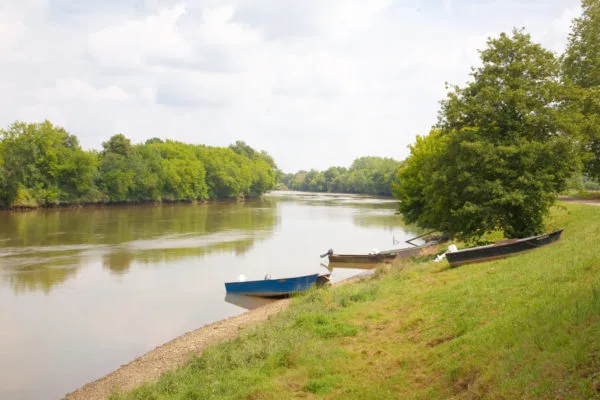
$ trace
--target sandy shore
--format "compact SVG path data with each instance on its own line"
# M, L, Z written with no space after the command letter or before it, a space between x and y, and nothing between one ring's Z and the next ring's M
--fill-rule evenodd
M282 299L248 311L240 315L228 318L196 329L160 346L101 378L87 384L65 396L63 400L99 400L107 398L114 391L128 391L146 382L154 382L164 373L186 364L192 356L201 354L206 347L224 341L236 338L241 328L258 324L267 320L269 316L284 310L288 307L290 299ZM374 271L368 271L331 285L335 286L357 281L369 275Z

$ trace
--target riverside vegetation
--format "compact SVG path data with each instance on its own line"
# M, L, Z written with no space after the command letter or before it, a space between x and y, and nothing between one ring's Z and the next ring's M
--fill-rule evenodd
M597 251L600 232L600 214L595 206L562 203L552 209L547 228L566 227L562 240L553 245L511 258L449 269L446 262L435 263L427 259L399 262L358 283L313 291L294 299L289 309L273 317L264 325L243 330L238 339L211 347L184 367L163 376L155 383L144 385L129 393L113 393L111 400L154 399L274 399L304 397L339 399L436 398L600 398L600 256Z
M396 172L402 163L391 158L371 157L362 157L355 160L349 168L341 167L332 167L324 171L311 170L281 175L280 188L313 192L328 192L369 194L392 196L392 182L394 181Z
M277 167L270 155L263 151L256 151L241 140L226 148L187 144L175 141L152 138L141 144L134 144L122 134L115 135L103 144L103 151L85 151L80 147L77 137L47 121L41 123L14 122L7 130L0 130L0 207L11 208L31 208L64 204L166 201L199 201L261 195L272 188L276 182Z

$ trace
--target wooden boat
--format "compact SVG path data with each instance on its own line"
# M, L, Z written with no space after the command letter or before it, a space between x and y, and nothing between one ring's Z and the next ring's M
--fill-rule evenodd
M459 266L464 264L488 261L506 257L538 248L555 242L559 240L563 229L552 232L526 238L505 240L489 245L459 250L445 255L451 267Z
M330 274L313 274L309 275L289 278L273 279L266 278L263 280L236 282L229 282L225 283L226 292L233 294L264 297L283 297L288 296L293 293L305 291L314 285L321 286L329 282Z
M407 258L413 256L419 255L426 246L421 246L419 247L389 250L371 254L354 255L350 254L335 254L331 248L327 253L320 256L323 257L328 256L330 262L337 263L380 263L393 260L397 258Z

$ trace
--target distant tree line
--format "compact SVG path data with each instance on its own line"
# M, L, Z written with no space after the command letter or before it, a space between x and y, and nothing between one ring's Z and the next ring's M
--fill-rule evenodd
M279 187L284 189L317 192L357 193L392 196L392 182L401 163L391 158L371 157L362 157L355 160L350 168L340 167L332 167L324 171L313 170L281 175Z
M258 152L240 140L227 148L188 144L170 140L150 139L142 144L134 144L122 134L115 135L105 142L101 151L85 151L80 147L77 137L45 120L41 123L14 122L7 130L0 130L0 207L35 207L77 203L103 203L159 201L190 201L233 198L244 196L258 196L273 188L276 180L277 168L271 156L264 151Z
M442 102L438 122L427 136L418 137L411 149L411 154L397 174L393 194L401 200L399 208L407 221L425 228L437 229L465 239L477 239L490 232L500 230L508 237L524 237L544 231L544 220L558 195L566 190L575 177L586 176L580 183L589 185L600 178L600 0L582 0L582 17L574 19L565 54L557 56L537 43L522 29L514 29L511 34L504 33L488 40L486 48L481 53L481 66L472 69L470 81L463 87L453 86Z

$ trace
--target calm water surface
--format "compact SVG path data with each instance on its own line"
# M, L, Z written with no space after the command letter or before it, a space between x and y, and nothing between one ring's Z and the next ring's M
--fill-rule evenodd
M404 231L393 200L358 196L276 192L260 200L196 206L188 205L144 206L65 210L43 210L21 213L0 212L0 399L57 399L86 383L100 377L165 342L208 323L247 311L237 301L225 298L224 282L237 280L242 273L248 280L261 279L268 273L274 278L324 272L319 255L331 248L340 253L364 253L376 248L408 247L405 243L393 247L392 237L403 241L415 235ZM361 272L349 269L333 269L332 280L337 281Z

